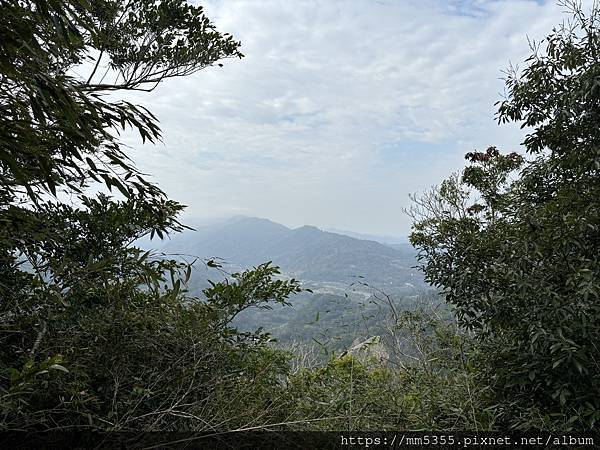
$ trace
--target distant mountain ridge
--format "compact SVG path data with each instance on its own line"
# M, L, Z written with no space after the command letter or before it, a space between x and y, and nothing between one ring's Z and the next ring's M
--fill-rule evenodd
M422 284L422 276L412 267L416 265L414 249L408 244L400 245L396 249L375 241L354 238L346 235L321 230L316 227L308 225L293 229L264 218L237 216L219 223L198 227L195 232L187 231L175 237L164 246L162 250L168 253L185 253L205 258L220 257L233 267L240 268L250 267L268 261L280 266L283 272L298 279L317 282L330 282L349 283L356 280L358 276L363 277L367 282L387 285Z
M323 230L325 231L345 235L358 239L365 240L370 240L378 242L387 245L395 246L400 245L409 244L409 240L404 237L385 235L377 235L371 234L361 233L345 230L334 228L328 228Z

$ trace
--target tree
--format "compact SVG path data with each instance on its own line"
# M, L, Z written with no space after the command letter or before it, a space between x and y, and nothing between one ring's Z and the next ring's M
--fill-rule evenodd
M149 219L131 238L138 238L147 233L161 237L170 230L182 230L176 216L182 207L167 198L158 187L146 181L123 151L118 140L119 131L130 127L137 131L143 140L155 141L161 138L157 120L146 108L106 97L107 92L138 89L151 91L165 78L186 75L214 64L222 58L240 57L239 44L230 36L218 32L199 7L191 6L182 0L150 1L101 0L95 1L6 0L0 5L3 21L0 31L0 208L0 260L3 281L17 275L15 269L26 259L33 268L54 269L36 262L36 244L59 238L62 230L54 227L52 221L41 223L46 211L55 207L47 202L49 198L79 195L81 204L86 205L85 189L92 183L104 183L111 191L114 187L131 202L131 206ZM3 294L14 290L7 281L0 284ZM74 74L90 67L90 74L83 78Z
M129 127L137 130L143 140L155 141L161 137L157 119L145 108L123 101L109 100L105 94L110 91L139 89L150 90L166 78L186 75L214 64L222 58L240 57L239 44L230 36L220 34L204 15L201 7L190 6L182 0L152 1L55 1L45 0L27 1L7 0L0 5L3 21L0 31L0 75L0 222L3 226L0 238L0 259L2 263L3 280L9 280L25 258L36 271L40 268L45 273L54 269L48 260L39 264L36 245L46 245L59 238L63 229L54 227L52 221L40 222L55 206L47 200L54 196L80 195L80 204L90 203L84 192L91 183L104 183L109 189L116 188L129 200L130 206L147 219L144 227L139 227L128 237L133 240L147 233L161 237L169 230L179 231L182 227L175 217L182 207L167 198L158 187L146 181L123 151L118 140L118 132ZM4 294L14 290L9 282L0 285ZM83 78L74 74L90 67L90 74ZM68 206L63 202L58 202L64 210ZM96 255L89 253L93 263Z
M135 247L136 239L182 230L177 217L183 206L167 198L160 188L146 181L120 145L119 132L130 127L151 143L160 139L159 123L149 110L105 94L129 90L151 91L166 78L184 76L213 65L223 58L241 57L238 41L217 31L200 8L180 0L62 0L6 0L0 3L0 286L0 429L55 429L79 427L117 430L138 429L217 429L244 425L261 413L267 421L270 411L264 408L284 371L284 354L267 348L267 333L240 333L230 324L235 314L250 306L264 306L268 302L285 303L288 296L300 290L297 280L277 280L278 269L267 264L233 276L224 283L214 283L202 299L189 297L186 290L193 266ZM123 200L89 190L100 183L121 193ZM88 68L86 77L76 76Z
M563 2L572 11L572 21L555 29L532 53L523 72L509 71L506 81L508 96L498 104L498 122L516 121L532 129L523 142L529 159L514 153L504 156L493 146L485 152L473 152L465 155L470 164L463 171L415 201L411 212L415 220L411 241L419 250L426 279L441 290L465 327L474 330L480 342L480 369L484 380L494 388L498 401L508 408L505 419L510 425L522 427L592 428L600 417L600 304L600 86L600 15L596 7L587 16L575 2Z
M145 140L155 141L161 137L156 118L147 110L125 101L110 101L106 92L129 90L153 90L163 79L187 75L212 65L221 59L242 56L238 49L239 45L230 35L218 33L200 8L179 0L151 1L100 0L94 1L6 0L0 5L2 16L0 66L0 103L2 110L0 121L0 184L5 201L11 200L8 196L28 195L31 201L39 201L42 193L56 194L58 187L79 193L90 181L103 182L110 188L116 186L126 197L135 192L156 197L162 197L160 190L144 181L122 150L117 139L119 131L131 126ZM90 74L84 78L74 74L91 67Z

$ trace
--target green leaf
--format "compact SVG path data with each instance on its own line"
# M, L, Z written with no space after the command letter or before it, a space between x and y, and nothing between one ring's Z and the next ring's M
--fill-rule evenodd
M59 364L51 364L53 365L49 366L49 369L58 370L67 373L69 373L69 370L68 370L63 366Z

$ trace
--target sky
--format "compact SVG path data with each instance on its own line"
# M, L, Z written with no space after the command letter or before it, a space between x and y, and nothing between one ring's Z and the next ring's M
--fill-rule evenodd
M165 140L157 146L142 145L139 139L126 135L133 161L172 198L188 206L183 222L192 223L205 219L238 215L265 217L293 228L305 224L364 233L406 236L410 231L410 220L402 210L410 204L409 194L422 192L464 166L464 153L494 145L504 151L517 151L525 133L516 125L497 125L494 103L503 98L503 72L510 63L522 63L531 53L527 39L541 40L566 17L554 1L420 0L208 0L200 2L219 31L232 33L242 44L243 59L223 60L223 67L210 67L191 76L166 81L151 93L135 93L129 98L149 108L160 120Z

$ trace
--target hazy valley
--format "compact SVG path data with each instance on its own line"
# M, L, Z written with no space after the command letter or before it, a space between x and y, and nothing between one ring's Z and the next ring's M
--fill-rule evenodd
M248 309L236 318L236 325L250 332L262 327L282 342L323 340L335 348L341 348L373 331L364 325L376 325L387 294L399 308L412 306L425 297L428 302L435 298L417 268L416 252L411 245L400 238L380 238L392 243L375 242L377 236L353 235L372 238L368 240L307 226L292 229L264 218L237 216L205 225L199 225L168 240L159 249L167 255L192 260L214 261L223 267L216 268L197 262L189 284L190 294L202 296L202 290L209 286L208 280L219 281L231 274L270 261L281 268L283 277L300 280L302 287L313 291L300 293L289 298L293 307L276 305L271 309Z

